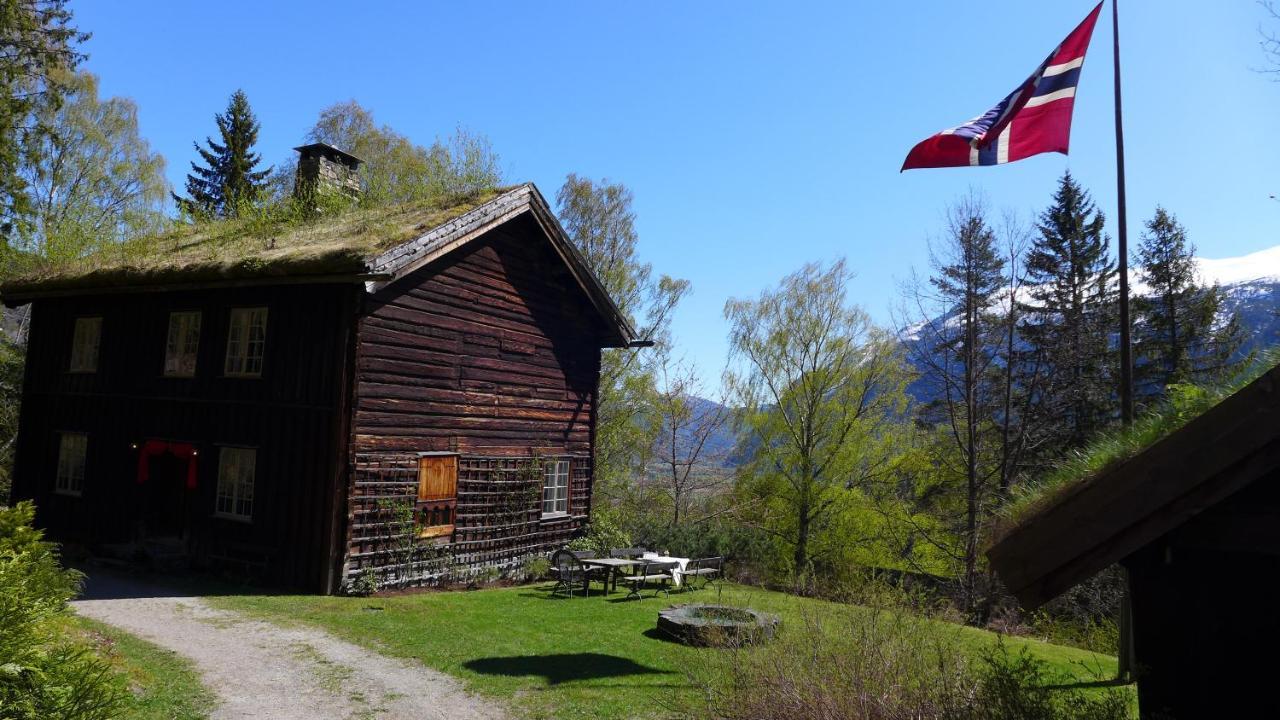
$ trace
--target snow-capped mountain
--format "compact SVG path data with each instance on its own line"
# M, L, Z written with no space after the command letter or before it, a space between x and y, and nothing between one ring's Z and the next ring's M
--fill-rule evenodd
M1207 283L1217 283L1225 287L1229 286L1246 285L1262 282L1274 283L1280 280L1280 245L1240 257L1219 259L1197 258L1196 260L1202 280Z
M1197 263L1202 282L1207 284L1216 283L1224 290L1226 297L1224 310L1237 312L1249 338L1244 349L1248 351L1268 347L1280 343L1280 245L1240 257L1219 259L1197 258Z

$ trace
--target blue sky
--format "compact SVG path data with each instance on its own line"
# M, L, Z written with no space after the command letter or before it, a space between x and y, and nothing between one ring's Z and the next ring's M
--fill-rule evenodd
M128 96L139 102L142 134L168 159L170 181L180 187L197 140L213 131L212 117L236 88L244 88L262 124L259 149L270 163L286 159L325 105L354 97L387 124L425 144L461 125L490 136L510 181L532 180L551 198L568 172L620 181L633 188L643 256L658 272L691 279L694 289L673 327L683 350L714 383L724 363L726 328L720 312L727 297L754 295L806 261L846 257L857 274L850 295L880 322L889 322L901 279L927 262L926 240L938 234L945 206L971 189L1029 218L1047 203L1058 176L1068 167L1095 196L1113 229L1115 197L1110 5L1099 22L1077 95L1071 157L1045 155L1005 167L897 172L906 153L918 140L983 112L1014 88L1092 8L1090 0L878 3L616 2L484 3L73 2L79 26L92 32L87 69L100 75L102 94ZM1266 64L1257 43L1265 12L1254 3L1127 0L1121 6L1131 242L1158 202L1178 215L1205 257L1237 256L1277 244L1280 184L1274 123L1280 115L1280 85L1254 71Z

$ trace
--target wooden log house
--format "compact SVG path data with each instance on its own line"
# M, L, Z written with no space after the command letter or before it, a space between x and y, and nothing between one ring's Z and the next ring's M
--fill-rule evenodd
M57 540L159 558L172 554L197 566L227 567L314 592L335 592L358 577L396 584L430 582L444 570L509 569L530 554L549 552L582 531L591 505L593 450L601 348L642 344L563 231L540 192L531 183L445 207L426 204L347 213L301 225L262 230L232 221L102 252L72 266L48 269L5 283L0 290L5 305L32 305L13 499L35 499L39 523ZM360 161L327 145L299 147L310 184L351 176Z
M1058 493L996 542L987 553L995 572L1025 607L1033 610L1115 562L1126 568L1132 609L1133 653L1141 717L1152 720L1222 717L1280 717L1280 697L1271 686L1271 667L1259 657L1280 639L1280 455L1280 370L1278 366L1140 453Z

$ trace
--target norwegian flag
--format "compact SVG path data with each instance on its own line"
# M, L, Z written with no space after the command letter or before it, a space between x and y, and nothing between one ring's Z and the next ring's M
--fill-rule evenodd
M907 156L902 169L945 167L998 165L1049 152L1068 153L1072 114L1076 89L1093 30L1102 6L1100 2L1080 25L1063 41L1021 86L984 115L960 126L945 130L917 144Z

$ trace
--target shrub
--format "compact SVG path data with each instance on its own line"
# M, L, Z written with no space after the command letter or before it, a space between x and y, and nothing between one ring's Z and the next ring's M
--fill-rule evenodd
M631 547L632 539L623 527L620 514L617 510L600 505L592 511L586 535L575 539L566 546L574 550L592 550L604 554L615 548Z
M764 569L775 552L772 539L761 530L733 522L720 523L712 521L672 526L663 520L651 519L634 522L630 530L632 539L639 545L654 549L665 549L679 557L724 557L739 581L763 580L767 575Z
M978 671L978 703L963 717L978 720L1050 720L1067 719L1090 720L1120 720L1130 717L1128 698L1121 691L1109 690L1097 695L1090 695L1062 688L1071 681L1049 672L1045 663L1031 656L1025 646L1019 653L1010 653L1002 642L981 653L981 666Z
M532 554L525 557L522 561L519 570L519 579L524 582L531 582L543 579L549 575L551 567L550 559L543 555Z
M32 526L34 506L28 501L11 508L0 508L0 716L8 720L98 720L116 716L126 695L121 676L114 675L108 664L68 636L62 618L68 602L79 590L81 579L78 573L60 567L56 551Z
M1114 654L1119 646L1118 618L1125 585L1123 570L1118 566L1114 565L1067 591L1028 619L1033 633L1052 642L1080 647L1091 651Z
M1075 682L1051 671L1045 664L1024 652L1013 654L1000 644L974 657L955 636L940 631L938 626L900 612L839 610L786 621L774 642L756 647L737 647L715 653L701 654L688 675L701 691L698 707L687 708L689 716L734 720L783 717L799 720L882 720L904 718L923 720L1055 720L1063 719L1116 720L1129 718L1128 695L1114 689L1090 696L1080 691L1052 687Z
M357 597L367 597L378 591L378 583L376 571L371 567L366 567L361 569L360 573L354 578L347 582L344 589L345 594Z

